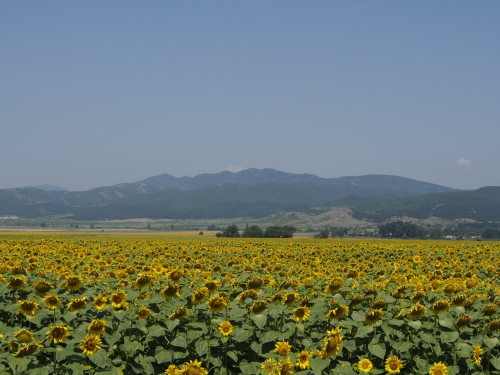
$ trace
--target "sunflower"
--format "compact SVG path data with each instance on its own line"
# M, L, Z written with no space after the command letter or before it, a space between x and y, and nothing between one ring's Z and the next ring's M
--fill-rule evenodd
M486 326L486 330L488 333L492 333L500 331L500 319L496 319L491 322Z
M13 335L16 337L18 343L28 343L34 340L34 336L33 335L30 331L25 329L22 329L18 331Z
M31 300L22 300L18 302L19 308L19 313L21 313L25 315L29 315L31 316L35 315L39 307L39 306L38 302Z
M92 335L99 335L103 333L104 333L107 327L107 323L103 320L97 319L93 319L95 320L92 320L88 327L88 333Z
M387 303L385 299L383 298L378 298L372 302L371 307L374 309L382 309L386 307L387 305Z
M356 367L361 371L363 372L367 372L367 373L371 371L373 367L373 365L371 361L369 359L365 358L366 359L363 359L358 362Z
M205 287L210 291L208 292L213 292L217 290L221 286L221 282L218 280L209 280L204 283L204 287Z
M146 320L151 314L151 310L149 308L143 307L141 309L136 316L137 317L141 319Z
M69 329L66 325L62 324L58 325L52 326L46 334L48 340L53 342L54 343L62 343L69 335Z
M183 364L183 367L182 374L189 375L208 375L208 371L202 366L202 362L196 360L192 360L188 362Z
M34 354L37 349L43 347L43 345L40 341L35 343L31 343L24 346L18 349L14 356L15 357L21 358L25 356Z
M127 301L127 296L126 292L122 290L117 291L111 295L110 299L111 305L115 308L121 308Z
M287 341L280 341L275 344L275 349L273 350L279 354L279 355L283 356L287 356L290 351L292 347Z
M96 353L101 347L102 342L99 336L91 335L90 335L83 341L80 347L85 355L92 355Z
M456 328L459 329L465 328L467 326L472 322L472 319L470 315L466 314L459 316L455 321L454 323Z
M290 292L292 293L288 293L283 296L281 301L283 305L289 306L289 307L293 305L298 299L299 297L298 293L294 292Z
M258 314L266 310L267 306L267 302L264 300L257 300L259 301L255 301L250 308L250 311L254 314Z
M71 301L68 305L68 309L71 311L77 311L86 308L87 304L86 299L86 297L81 297L83 298L76 298Z
M229 321L225 321L219 325L219 331L223 336L227 336L231 334L233 331L233 326Z
M311 356L311 352L307 350L304 350L298 354L297 359L297 363L296 365L302 370L308 369L310 368L310 364L309 360Z
M339 320L346 316L347 315L349 311L349 307L345 305L341 305L327 312L326 317L329 320Z
M48 308L53 310L59 307L61 304L62 303L60 299L57 295L52 294L50 295L49 295L44 298L44 302Z
M494 315L497 311L498 309L498 305L495 303L489 303L483 307L481 311L482 311L485 316L490 316Z
M426 310L426 307L423 305L419 304L410 308L408 312L408 317L413 320L417 320L422 318L425 314Z
M107 304L107 299L104 295L100 294L99 296L95 298L93 303L95 308L98 310L100 310L104 308Z
M396 356L394 356L386 359L385 364L385 370L390 374L395 374L400 373L401 369L403 368L403 364L401 360Z
M155 276L154 275L141 273L135 281L134 283L135 287L139 289L144 288L151 285L155 280Z
M222 310L227 307L228 304L226 300L219 295L220 296L215 296L210 298L207 304L208 309L212 312L217 312Z
M426 294L427 293L423 290L418 290L414 292L411 298L412 301L416 303L416 302L421 300L425 298Z
M247 282L247 288L250 289L258 290L259 289L264 285L264 279L258 276L252 276Z
M278 369L278 374L281 375L288 375L294 373L294 366L290 359L290 358L287 357L285 360L281 361L279 361L277 365Z
M352 305L356 305L362 303L364 300L364 295L357 293L359 294L354 295L352 299L350 304Z
M450 308L450 303L447 301L445 300L442 300L434 302L431 308L432 312L436 314L440 314L440 313L448 311Z
M250 299L254 300L258 298L258 291L254 289L250 289L242 292L239 296L239 303L242 304L244 303L246 299Z
M364 319L364 323L370 325L376 324L377 322L381 320L383 315L383 311L381 309L378 309L374 310L367 312Z
M178 270L173 270L175 271L171 271L168 277L169 277L170 280L174 282L178 282L183 276L183 275L182 271Z
M174 364L172 364L165 370L165 374L170 375L174 375L183 374L183 371L178 369Z
M435 363L430 367L429 374L432 375L446 375L447 373L447 366L440 362L436 363Z
M194 290L191 297L191 303L194 304L200 304L205 298L208 294L209 292L208 288L204 287L201 287Z
M180 287L181 286L177 285L168 284L161 292L165 299L170 299L181 296L180 295Z
M344 286L344 282L342 278L340 277L336 277L328 283L325 289L326 292L328 293L332 293L332 294Z
M276 359L271 358L267 358L261 365L261 373L264 374L266 373L270 375L275 373L275 370L278 364Z
M338 327L328 332L323 342L323 348L319 353L320 357L324 358L328 358L338 354L340 350L343 339L343 337L340 333L342 329Z
M185 306L181 306L181 307L176 308L169 317L170 321L171 320L179 319L180 320L184 318L188 315L188 310Z
M293 315L294 319L298 321L304 321L308 319L311 313L311 309L309 307L305 306L300 306L294 310Z
M19 289L23 287L26 283L26 281L24 277L22 276L19 277L17 276L10 278L8 285L7 284L8 288L13 289Z
M32 284L32 285L35 290L35 294L36 294L39 296L43 296L51 290L53 289L53 285L48 282L44 281L40 281Z
M483 349L479 346L481 345L475 345L473 351L473 362L478 365L480 365L482 360L481 356L483 353Z
M77 276L72 276L67 278L64 284L64 287L69 290L78 290L82 287L83 281L81 277Z

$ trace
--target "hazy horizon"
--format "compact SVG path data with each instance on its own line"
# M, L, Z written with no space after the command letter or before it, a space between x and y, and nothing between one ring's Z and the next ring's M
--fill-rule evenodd
M57 185L73 191L137 181L164 173L178 177L251 168L270 168L291 173L308 173L327 178L373 174L394 175L460 189L500 186L500 96L499 1L344 2L262 1L172 2L154 1L143 3L130 1L42 2L5 2L0 5L0 46L3 52L0 62L0 188L45 185Z

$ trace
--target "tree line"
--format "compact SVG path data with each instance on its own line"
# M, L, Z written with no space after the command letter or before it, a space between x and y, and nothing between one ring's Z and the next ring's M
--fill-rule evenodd
M233 237L256 238L292 238L297 229L295 227L286 225L282 226L271 226L264 229L256 225L246 226L246 227L241 234L239 229L236 224L231 224L223 231L216 234L217 237Z

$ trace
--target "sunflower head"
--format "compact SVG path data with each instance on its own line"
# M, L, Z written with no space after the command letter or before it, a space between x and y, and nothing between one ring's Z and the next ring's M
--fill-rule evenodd
M35 353L37 349L43 347L43 344L40 342L36 342L34 343L30 343L18 349L16 353L15 352L14 357L20 358L24 357L28 355L31 355Z
M420 319L424 316L426 312L426 307L423 305L419 304L412 307L408 310L408 317L413 320L417 320Z
M457 329L461 329L467 327L472 321L471 315L465 314L460 316L455 320L455 326Z
M99 319L94 319L96 320L92 320L88 327L88 333L92 335L99 335L103 333L104 333L107 327L107 323L103 320Z
M385 364L385 370L390 374L395 374L400 373L401 369L403 368L403 364L401 360L396 356L394 356L386 359Z
M275 349L273 350L279 354L279 355L283 356L287 356L290 351L292 347L287 341L280 341L275 344Z
M450 308L450 304L448 301L444 300L441 300L434 302L431 308L432 312L436 314L440 314L440 313L448 311Z
M215 296L210 298L207 304L208 309L212 312L217 312L222 310L228 306L228 304L226 300L219 295L220 296Z
M363 359L358 362L356 367L362 372L367 372L367 373L371 371L373 367L373 365L371 361L369 359L365 358L366 359Z
M90 335L83 341L80 347L85 355L89 356L95 354L101 347L102 342L99 336L91 335Z
M180 295L180 286L178 285L174 285L170 284L166 286L161 292L166 299L170 299L181 296Z
M364 323L370 325L376 324L378 322L382 319L383 315L383 311L381 309L378 309L374 310L367 312L364 319Z
M473 361L476 365L480 365L482 360L481 355L483 354L483 350L480 345L475 345L473 349Z
M34 336L33 335L30 331L25 329L20 329L22 330L17 331L14 335L18 343L28 343L34 340Z
M35 315L38 310L39 306L38 302L31 300L22 300L18 302L19 308L19 313L23 313L22 314L31 316Z
M339 320L346 316L347 315L349 311L349 307L345 305L340 305L327 312L326 317L329 320Z
M436 362L438 363L434 363L430 368L429 373L431 375L446 375L448 370L447 369L446 365L440 362Z
M8 283L7 286L12 289L19 289L23 287L26 283L26 278L25 280L24 276L15 276L11 278Z
M294 310L293 315L294 319L298 321L304 321L308 319L311 313L311 308L306 306L301 306L299 307L298 307Z
M151 315L151 311L150 309L146 307L142 307L139 311L137 315L136 316L141 319L144 320L146 320Z
M39 281L32 284L32 285L35 290L35 294L36 294L39 296L43 296L51 290L53 289L53 285L46 281Z
M233 331L233 326L229 321L225 321L219 325L219 331L223 336L227 336L231 334Z
M100 310L104 308L107 304L107 299L104 295L100 294L99 296L94 299L94 307L98 310Z
M208 371L203 366L202 362L196 360L192 360L188 362L183 364L183 370L182 374L185 375L208 375Z
M69 329L66 325L62 324L58 325L56 325L51 327L47 333L46 335L48 340L54 343L62 343L69 335Z
M297 359L297 364L296 364L301 370L305 370L310 368L310 363L309 361L311 356L311 352L307 350L304 350L298 354Z
M258 314L264 311L267 307L267 301L263 300L258 300L254 302L250 308L250 311L254 314Z
M53 294L49 295L44 298L44 302L48 308L53 310L59 307L61 304L62 303L60 299L57 295Z
M76 298L71 301L68 305L68 309L71 311L77 311L86 308L87 304L86 299L86 297L81 297L83 298Z
M79 276L72 276L67 278L64 284L64 287L69 290L78 290L82 287L83 283L83 281L81 277Z
M177 308L176 308L169 317L170 320L174 320L177 319L181 320L185 318L188 314L188 310L185 306L181 306Z

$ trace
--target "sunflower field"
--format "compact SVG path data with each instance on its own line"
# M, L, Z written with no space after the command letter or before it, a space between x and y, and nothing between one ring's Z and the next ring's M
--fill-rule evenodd
M305 374L500 374L499 264L500 242L341 240L178 238L48 234L2 234L0 238L0 374L174 374L197 375L228 374L268 375Z

